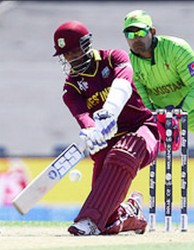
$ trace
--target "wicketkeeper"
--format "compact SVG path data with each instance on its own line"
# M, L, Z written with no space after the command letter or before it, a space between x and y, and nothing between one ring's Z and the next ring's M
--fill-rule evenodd
M116 49L98 50L92 49L92 35L83 24L77 21L69 21L59 26L54 33L55 52L54 56L59 56L66 74L66 78L63 90L63 100L69 109L71 113L81 127L80 136L85 142L94 163L92 183L92 189L74 222L68 229L71 234L78 235L119 234L119 232L133 230L137 233L144 233L147 223L142 211L142 207L141 202L142 198L141 194L137 192L133 192L125 203L124 200L133 180L136 176L139 170L150 164L157 156L159 145L159 136L157 126L154 121L151 111L145 107L134 85L133 78L133 70L126 52Z
M184 111L188 111L188 117L189 121L188 126L188 131L194 132L194 56L194 52L189 44L185 40L176 37L156 35L156 29L153 25L150 15L143 10L136 10L127 14L124 19L124 24L123 31L130 49L129 55L134 71L134 76L133 78L138 91L146 107L152 110L168 108L180 108ZM172 147L174 151L180 148L180 127L179 122L175 119L173 120L174 132L174 139ZM163 152L165 149L165 116L158 116L158 126L161 136L161 144L160 148Z

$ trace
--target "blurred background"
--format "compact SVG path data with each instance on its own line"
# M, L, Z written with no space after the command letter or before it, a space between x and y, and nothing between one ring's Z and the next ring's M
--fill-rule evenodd
M62 101L62 92L64 77L61 67L57 59L52 56L54 52L53 41L54 30L62 23L71 20L78 20L84 23L93 34L93 48L120 48L128 51L128 47L122 32L123 19L128 12L137 9L144 9L152 16L154 25L157 30L157 34L177 36L186 39L194 50L194 34L193 27L194 1L127 1L0 1L0 121L0 172L1 176L0 181L1 190L8 189L7 198L11 188L7 188L6 183L12 183L13 189L17 192L51 162L61 149L73 142L79 142L79 128ZM70 204L70 217L66 206L66 218L62 208L63 219L72 219L72 205L76 210L84 200L90 190L90 183L92 168L92 163L87 157L76 167L83 172L83 179L77 183L72 183L67 177L42 200L39 205L49 204L61 205ZM6 210L12 197L4 201L3 190L0 194L0 215L0 220L15 219L23 220L37 218L37 212L32 211L26 217L22 217L13 210ZM149 205L148 187L149 181L148 167L140 176L132 188L136 188L145 193L145 205ZM180 207L180 163L177 159L175 163L175 179L174 183L175 201L175 207ZM194 187L194 174L191 166L189 171L189 203L190 207L194 206L194 195L192 191ZM40 219L44 220L46 215L51 216L46 219L61 219L59 209L55 216L53 210L48 213L39 213ZM189 133L190 166L193 164L194 135ZM160 160L159 165L161 170L159 189L164 189L164 175L162 168L165 164ZM158 191L158 205L163 206L163 193ZM12 195L17 195L13 191Z
M57 59L52 57L54 52L53 41L53 34L57 27L62 23L69 20L76 19L84 23L93 34L93 43L95 48L121 48L128 51L128 47L125 39L122 33L123 19L127 13L135 9L144 9L151 15L158 34L162 34L178 36L186 39L194 49L194 33L192 27L194 8L194 1L188 1L181 2L157 1L69 1L2 1L0 5L0 101L0 146L5 148L9 155L48 155L52 154L56 147L78 141L79 130L76 123L62 102L61 94L64 81L64 77L61 67ZM194 144L194 136L192 134L190 140L192 147Z

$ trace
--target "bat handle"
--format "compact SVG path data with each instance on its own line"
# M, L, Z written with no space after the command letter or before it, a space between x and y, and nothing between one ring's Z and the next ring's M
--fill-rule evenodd
M87 142L83 141L78 145L79 150L83 153L85 151L86 147L86 143Z

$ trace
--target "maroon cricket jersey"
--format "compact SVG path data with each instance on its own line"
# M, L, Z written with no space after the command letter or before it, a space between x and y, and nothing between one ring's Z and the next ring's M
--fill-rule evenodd
M75 77L67 76L63 91L63 99L73 116L75 117L81 128L87 128L93 126L94 122L92 118L95 111L101 109L108 95L112 83L115 78L120 78L128 80L131 83L133 91L131 96L124 107L118 118L118 134L122 134L125 132L136 131L141 126L146 123L147 124L155 126L152 115L150 110L145 107L133 83L133 70L127 53L122 50L93 50L96 67L94 74L81 74Z

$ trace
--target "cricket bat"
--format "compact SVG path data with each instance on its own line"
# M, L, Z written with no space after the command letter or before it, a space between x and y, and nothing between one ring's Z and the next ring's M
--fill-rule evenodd
M47 193L70 171L75 165L79 163L84 156L83 152L85 148L85 144L78 145L73 143L66 148L63 152L32 181L14 198L13 203L14 207L23 215L29 212L32 207Z

